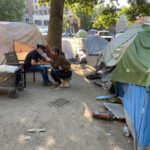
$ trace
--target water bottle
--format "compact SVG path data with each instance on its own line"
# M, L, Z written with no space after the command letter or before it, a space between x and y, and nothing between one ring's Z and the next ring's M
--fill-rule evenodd
M107 100L113 97L108 95L102 95L104 96L99 96L95 98L98 100Z
M123 135L129 137L130 135L130 131L127 125L126 124L123 128Z

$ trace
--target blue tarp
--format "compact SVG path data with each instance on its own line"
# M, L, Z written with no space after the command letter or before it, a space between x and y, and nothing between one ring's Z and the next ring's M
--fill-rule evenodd
M131 126L134 128L132 129L135 137L134 138L136 144L135 147L136 150L149 150L150 148L150 122L149 124L150 118L150 89L140 86L132 84L129 84L117 83L117 87L121 87L121 92L117 92L121 94L119 95L123 97L124 107L125 112L129 118L126 119L131 121L131 125L127 125L130 127ZM123 93L122 91L123 89L124 91ZM128 124L128 121L127 122Z

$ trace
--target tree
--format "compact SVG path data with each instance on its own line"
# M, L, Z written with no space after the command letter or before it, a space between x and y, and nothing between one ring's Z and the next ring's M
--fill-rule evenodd
M57 47L61 49L61 44L62 40L61 36L62 36L63 18L64 2L64 0L51 0L50 18L49 26L48 31L48 36L47 40L48 44L50 47L51 48Z
M141 0L128 0L128 3L131 5L128 7L123 7L118 13L118 15L122 15L120 14L125 13L129 21L133 22L134 21L135 21L137 16L143 17L146 16L150 16L150 4L146 3L146 0L145 1Z
M49 26L48 37L47 41L50 48L57 47L61 49L62 32L63 19L63 15L64 3L66 3L66 5L75 5L73 4L78 3L83 7L88 7L86 6L93 8L94 6L95 5L99 3L104 1L105 0L40 0L40 2L49 2L51 1L50 8L51 8L50 13L50 19ZM109 0L112 1L118 1L116 0Z
M93 25L93 27L98 29L101 28L109 29L115 25L117 20L116 7L107 5L105 9L103 10L101 14L99 14L95 20L95 21Z
M137 4L133 4L135 5L131 5L128 9L126 13L127 17L129 20L130 21L135 21L137 16L143 17L146 16L150 16L150 5L148 4L143 4L139 5Z
M132 4L136 4L140 5L143 4L147 4L149 0L128 0L128 3Z
M88 6L84 7L78 3L74 4L70 9L72 11L73 15L73 16L77 16L79 21L79 24L78 24L80 28L85 29L89 29L90 27L90 23L93 10L93 8L89 7Z
M68 19L68 17L65 13L63 16L63 28L68 29L69 29L69 24L70 26Z
M63 28L64 28L66 32L70 32L71 31L73 33L78 31L78 27L80 20L75 14L70 14L69 16L68 11L67 13L63 15Z
M93 9L92 18L91 19L93 23L95 19L101 12L102 14L102 12L104 8L105 7L101 4L96 5Z
M129 8L125 6L123 6L117 13L118 17L119 17L123 14L127 14L127 12Z
M22 21L24 12L25 2L24 0L0 0L0 20L3 21Z
M70 6L76 3L81 3L79 4L83 7L87 6L92 7L96 4L97 4L97 0L51 0L50 7L50 20L49 25L48 36L47 41L50 48L52 48L57 47L61 49L62 35L63 18L64 3L66 3L66 5L70 5ZM50 2L50 0L41 0L39 1L43 3L46 2Z

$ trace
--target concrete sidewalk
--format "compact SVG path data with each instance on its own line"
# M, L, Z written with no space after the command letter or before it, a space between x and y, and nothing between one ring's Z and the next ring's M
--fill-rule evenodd
M90 81L86 80L83 76L87 71L90 71L90 67L77 65L73 66L74 72L71 87L67 89L63 89L59 91L55 91L49 87L45 87L41 86L41 79L39 74L35 83L32 82L32 76L28 75L27 84L27 88L23 92L19 92L19 96L18 99L8 99L6 95L0 96L0 150L133 150L133 143L132 138L124 137L122 134L122 128L124 124L119 122L114 121L110 121L94 120L91 116L91 112L102 109L99 107L102 106L102 102L95 100L96 96L106 94L104 90L94 86ZM61 107L51 106L50 107L50 103L61 98L63 98L71 102ZM45 128L47 132L28 133L27 130L31 128ZM26 136L32 139L25 140Z

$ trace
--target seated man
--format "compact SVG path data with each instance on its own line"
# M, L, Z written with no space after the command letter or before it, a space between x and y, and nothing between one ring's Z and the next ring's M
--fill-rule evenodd
M70 79L72 75L71 66L71 65L66 59L63 54L62 56L60 53L60 49L56 48L54 49L52 49L51 53L53 56L51 62L51 64L53 68L51 72L51 75L55 82L55 88L59 88L60 87L62 83L61 79L65 81L63 82L65 83L66 79L69 82L68 78L69 79ZM64 87L68 87L69 85L70 84L64 84L64 86Z
M28 53L28 54L25 59L24 66L25 64L25 70L35 72L33 71L37 71L41 72L41 73L43 80L43 84L46 85L52 86L54 84L49 80L48 75L47 67L42 64L47 64L46 59L44 62L44 57L43 59L42 55L45 49L46 48L42 45L37 44L37 47L35 49Z

